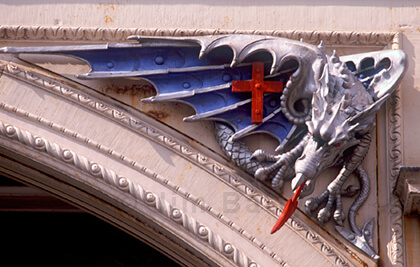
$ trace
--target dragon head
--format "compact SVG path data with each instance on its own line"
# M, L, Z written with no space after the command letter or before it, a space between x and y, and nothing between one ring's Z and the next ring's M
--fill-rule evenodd
M390 95L395 88L404 71L406 62L405 55L402 51L395 50L393 51L382 51L373 55L370 53L368 59L371 64L366 64L367 57L359 56L360 60L355 63L351 61L341 61L335 52L328 58L328 62L324 65L324 69L319 81L319 86L313 94L312 101L311 119L305 122L308 129L307 142L300 157L295 161L295 178L291 181L293 190L306 181L306 188L302 194L304 196L311 194L314 189L315 180L322 171L336 164L338 160L342 159L344 154L361 142L360 138L375 126L375 116L381 105ZM368 79L359 79L369 75ZM351 71L348 66L352 67Z

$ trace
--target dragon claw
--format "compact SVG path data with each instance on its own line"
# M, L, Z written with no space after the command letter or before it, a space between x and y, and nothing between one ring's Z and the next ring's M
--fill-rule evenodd
M272 187L275 189L279 190L281 192L284 185L284 180L282 179L273 179L272 182Z
M254 159L260 162L264 161L268 161L273 162L278 161L278 156L270 154L265 151L261 149L259 149L252 153L251 159Z
M337 208L334 213L333 218L334 216L334 219L338 225L342 226L344 225L344 221L346 218L346 216L342 208Z
M265 168L260 168L255 171L254 177L259 180L266 180L268 176L268 174Z
M258 168L253 175L256 179L265 181L272 177L270 174L276 171L276 173L272 181L272 187L280 191L283 188L285 176L288 176L289 166L288 162L288 158L281 155L272 155L268 153L263 150L259 149L253 153L252 158L261 161L275 162L267 166Z
M312 197L306 200L305 205L306 209L308 213L312 213L320 208L321 204L328 200L326 205L318 211L317 216L317 220L322 224L327 222L333 217L335 221L336 221L338 225L342 225L346 217L342 207L341 200L341 195L339 194L335 195L330 193L329 190L325 190L320 196L316 197Z
M326 199L328 196L328 191L324 191L320 196L316 197L312 197L307 199L305 203L305 206L308 213L312 213L317 210L320 206Z
M317 220L322 224L324 224L329 221L330 218L332 214L332 208L330 207L323 207L318 213Z
M256 150L252 155L251 158L254 159L255 159L260 162L265 160L266 158L266 152L261 149Z
M307 213L311 213L316 210L318 209L320 202L316 200L316 199L312 197L312 198L307 199L305 202L305 206Z

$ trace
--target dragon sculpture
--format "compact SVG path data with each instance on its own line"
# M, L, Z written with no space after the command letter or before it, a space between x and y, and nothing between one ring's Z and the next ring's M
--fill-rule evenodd
M371 131L375 126L375 116L380 107L391 95L400 82L406 67L406 56L401 50L380 51L339 57L335 52L331 55L327 53L323 44L316 46L302 42L268 36L246 35L226 35L220 36L185 37L155 37L133 36L129 38L132 42L115 44L51 47L3 47L0 51L7 53L46 53L70 55L83 59L90 65L92 72L76 76L82 79L123 78L147 79L156 87L157 95L142 101L148 102L181 101L190 105L195 109L196 114L186 117L184 121L215 120L215 135L222 149L233 162L259 180L271 180L271 187L280 193L285 181L291 180L291 186L295 193L292 199L288 201L272 232L276 231L286 222L297 206L297 199L311 195L314 190L316 179L324 169L334 166L341 166L341 170L321 195L306 199L305 206L308 212L317 214L317 220L322 224L334 217L337 231L350 242L374 258L378 258L372 247L373 219L368 220L360 231L356 224L356 213L367 198L369 191L369 179L361 164L368 150L371 140ZM263 63L263 80L284 83L282 91L264 94L262 121L251 121L252 93L236 93L231 90L235 81L252 79L253 65L256 61ZM273 155L262 150L250 151L243 141L244 136L261 132L269 134L278 139L280 144ZM345 216L341 198L345 195L353 195L359 192L348 213L350 229L344 227ZM351 173L355 173L360 183L360 191L354 186L342 188Z

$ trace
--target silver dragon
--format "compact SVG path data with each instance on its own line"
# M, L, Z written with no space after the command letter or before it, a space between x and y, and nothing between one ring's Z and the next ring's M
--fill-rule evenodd
M322 43L318 47L302 44L293 43L293 49L289 48L288 53L274 58L283 60L292 58L298 61L298 67L291 76L281 97L282 111L295 125L306 126L307 130L306 134L302 134L295 145L287 148L282 143L277 149L278 154L273 155L261 150L251 153L243 142L232 138L234 132L223 124L216 124L216 136L223 150L236 164L255 176L259 180L271 179L271 186L281 192L285 180L291 180L292 190L296 190L301 184L305 184L301 197L309 196L313 193L316 180L322 171L333 166L341 166L341 170L334 180L330 182L326 190L319 196L308 198L304 204L309 213L317 212L317 220L323 224L333 217L337 225L336 229L342 236L375 259L379 258L372 247L373 218L367 221L361 231L356 224L356 213L368 197L370 188L368 175L361 164L368 151L371 140L371 132L375 125L375 117L380 107L391 95L400 82L406 68L406 57L403 51L397 50L383 51L339 57L335 51L332 55L326 53ZM348 217L351 230L344 228L345 215L342 204L342 197L356 194L358 190L357 186L342 187L352 173L356 175L360 183L360 191L349 210ZM362 73L370 74L364 79Z

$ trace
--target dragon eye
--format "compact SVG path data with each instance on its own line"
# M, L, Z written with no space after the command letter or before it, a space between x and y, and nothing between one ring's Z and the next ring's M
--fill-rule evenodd
M338 143L334 144L335 147L339 147L341 144L342 143Z

